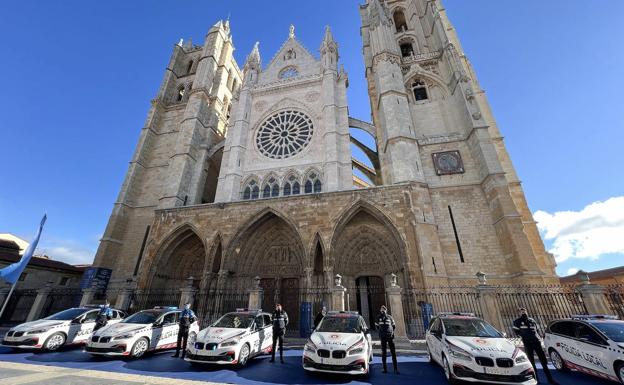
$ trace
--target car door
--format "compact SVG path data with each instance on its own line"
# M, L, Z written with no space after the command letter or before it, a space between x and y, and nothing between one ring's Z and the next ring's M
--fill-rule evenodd
M79 343L84 342L88 340L92 334L96 323L96 319L99 312L99 310L92 310L85 313L82 317L81 322L78 326L75 336L70 343Z
M264 327L264 319L262 315L257 315L254 320L254 324L251 335L252 353L255 353L260 351L263 344L265 338Z
M363 317L360 316L360 330L362 331L363 335L366 340L366 352L367 350L369 356L371 355L372 349L372 339L370 331L367 326L365 321Z
M162 328L162 333L159 341L157 347L160 348L164 348L168 345L175 344L177 343L177 337L179 330L179 324L178 326L179 316L180 312L171 312L163 315Z
M427 343L431 354L434 360L441 363L442 349L442 333L443 335L442 323L439 318L435 318L431 324L429 331L426 335Z
M595 331L592 327L587 324L579 322L576 326L575 329L576 346L578 350L578 358L577 358L579 365L606 374L611 375L611 372L609 368L610 364L608 360L609 345L607 341Z
M272 345L272 333L273 335L272 327L272 323L271 316L268 314L264 314L263 317L264 324L263 331L264 338L262 342L262 350L267 351Z
M549 348L550 346L557 351L564 361L576 363L576 356L574 353L576 348L574 339L575 337L574 333L576 325L576 322L570 321L561 321L551 324L548 331L545 336L545 342Z

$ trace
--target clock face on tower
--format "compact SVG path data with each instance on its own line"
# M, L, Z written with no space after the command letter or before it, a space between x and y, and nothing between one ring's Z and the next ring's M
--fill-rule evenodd
M463 173L464 169L463 164L459 151L449 151L445 152L435 153L432 155L437 175L446 175L450 174Z
M313 131L313 125L311 119L305 114L299 111L293 110L288 110L279 112L266 119L260 126L256 134L256 145L259 151L265 156L274 159L283 159L288 158L302 151L309 143L312 137Z

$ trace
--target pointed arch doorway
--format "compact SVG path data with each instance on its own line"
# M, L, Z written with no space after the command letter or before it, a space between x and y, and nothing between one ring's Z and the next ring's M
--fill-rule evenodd
M357 305L357 310L366 321L369 327L375 324L375 319L381 306L384 305L388 306L385 294L385 286L383 278L378 276L360 276L355 279L355 302Z

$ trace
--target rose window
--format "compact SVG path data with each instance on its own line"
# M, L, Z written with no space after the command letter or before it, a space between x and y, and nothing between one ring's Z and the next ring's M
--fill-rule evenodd
M270 117L262 123L256 134L256 143L257 147L262 154L273 159L282 159L290 157L298 153L307 146L312 137L313 131L313 125L311 119L305 114L298 111L289 110L280 112Z

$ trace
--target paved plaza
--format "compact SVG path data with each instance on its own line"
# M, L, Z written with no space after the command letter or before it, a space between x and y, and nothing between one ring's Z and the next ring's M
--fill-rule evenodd
M382 374L380 358L376 356L372 368L372 374L368 380L340 376L322 375L310 375L304 372L301 365L301 350L286 350L286 364L270 364L267 357L260 357L250 361L247 367L237 370L219 367L192 367L189 363L171 357L171 352L149 355L140 360L128 360L93 358L78 348L48 353L18 352L0 347L0 377L3 385L31 384L42 385L105 385L171 384L174 378L176 385L199 384L238 384L242 385L283 384L374 384L411 385L417 383L421 385L447 384L441 369L426 362L426 357L417 355L405 355L399 356L401 375ZM555 373L557 379L561 385L606 385L611 383L576 373Z

